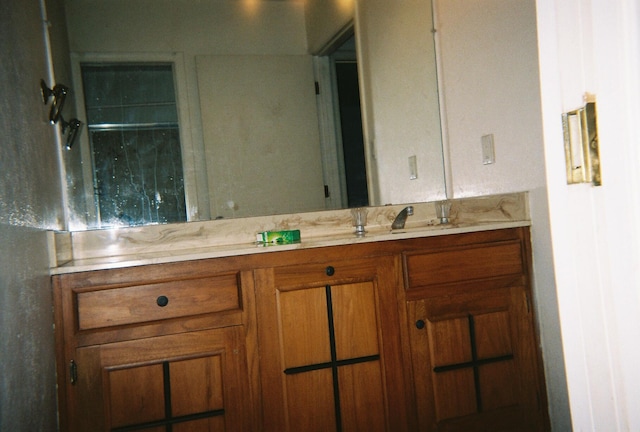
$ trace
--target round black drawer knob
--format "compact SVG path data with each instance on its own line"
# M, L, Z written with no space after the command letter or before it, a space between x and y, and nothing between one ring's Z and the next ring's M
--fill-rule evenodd
M168 304L169 300L166 296L159 296L156 301L157 305L161 307L165 307Z
M325 270L327 276L333 276L335 274L335 270L333 266L327 266Z
M423 320L417 320L415 324L416 328L421 330L425 328L425 321Z

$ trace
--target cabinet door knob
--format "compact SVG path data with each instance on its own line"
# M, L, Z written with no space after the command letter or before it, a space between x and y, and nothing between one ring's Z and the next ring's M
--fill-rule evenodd
M416 328L421 330L425 328L425 321L423 320L417 320L415 324Z
M157 305L161 307L165 307L168 304L169 300L166 296L159 296L156 301Z
M325 270L327 276L333 276L335 272L335 270L333 266L327 266Z

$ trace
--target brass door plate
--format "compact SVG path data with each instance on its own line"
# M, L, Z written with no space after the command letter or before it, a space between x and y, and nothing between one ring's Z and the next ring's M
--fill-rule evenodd
M595 186L601 185L601 176L597 128L596 107L595 102L587 102L584 107L562 114L567 178L567 184L586 183L591 183Z

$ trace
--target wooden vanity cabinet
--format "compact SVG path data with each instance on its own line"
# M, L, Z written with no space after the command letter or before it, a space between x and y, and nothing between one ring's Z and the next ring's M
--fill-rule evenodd
M250 384L250 366L246 359L255 357L250 343L254 312L252 308L253 280L251 272L241 271L225 260L200 261L87 272L55 276L53 280L58 358L59 399L61 431L93 431L254 431L256 412Z
M445 243L443 238L426 243L422 246L404 253L405 291L414 388L419 431L548 431L545 390L531 304L529 235L527 229L514 229L474 235L452 236Z
M491 231L298 250L272 252L233 257L67 274L53 276L61 430L66 431L292 431L547 431L545 391L531 305L529 236L527 227Z

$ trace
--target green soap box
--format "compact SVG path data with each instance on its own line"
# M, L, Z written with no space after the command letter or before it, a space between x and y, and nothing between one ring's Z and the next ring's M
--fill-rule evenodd
M267 231L258 233L256 239L258 243L273 244L284 244L299 243L301 240L300 234L300 230L283 230L281 231Z

